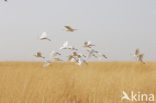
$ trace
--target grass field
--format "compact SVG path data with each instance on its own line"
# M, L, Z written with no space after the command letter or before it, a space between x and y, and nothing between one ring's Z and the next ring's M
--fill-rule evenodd
M144 65L139 63L131 62L118 62L96 63L90 63L81 67L78 66L71 63L55 63L46 68L43 68L43 63L39 63L31 62L33 63L26 62L28 63L20 62L1 62L0 65L0 103L121 103L122 90L129 92L132 90L137 93L139 91L143 93L151 93L156 94L156 63L152 62L149 62ZM128 101L123 101L123 103L131 103Z

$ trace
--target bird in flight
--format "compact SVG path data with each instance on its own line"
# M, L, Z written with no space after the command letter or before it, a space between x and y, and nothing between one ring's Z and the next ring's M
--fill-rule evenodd
M86 41L85 43L84 41L84 46L82 47L86 47L90 48L94 46L96 46L90 42L92 41Z
M54 60L55 61L64 61L58 57L56 57L61 55L59 52L53 51L50 53L50 58Z
M80 53L80 56L77 52L73 52L73 54L68 56L68 61L74 62L75 63L79 65L80 66L82 66L84 63L87 64L86 60L83 58L83 55L82 57Z
M45 32L43 32L40 37L40 40L45 40L52 41L47 37L47 33Z
M40 58L44 58L42 59L46 58L42 56L41 52L37 52L34 56Z
M87 50L88 54L87 58L88 60L91 56L95 56L93 57L97 58L99 57L95 54L99 53L99 52L93 49L89 50Z
M137 48L134 55L133 55L136 60L137 61L142 63L145 64L145 61L144 63L143 58L144 54L140 54L140 52L138 48Z
M77 30L79 29L74 29L69 26L64 26L66 29L66 31L73 32L76 30Z
M78 58L77 63L80 67L81 66L85 63L86 64L88 64L86 60L83 59L81 55L78 55L77 58Z
M69 55L68 57L68 61L75 62L77 61L76 57L72 55Z
M138 61L139 50L138 47L135 51L135 54L130 54L136 59L134 60Z
M78 49L72 46L69 46L69 42L67 41L63 43L65 44L61 45L63 46L59 48L62 50L63 49L67 49L71 50L75 51L73 50L77 51Z
M59 55L60 57L61 54L59 52L53 51L50 53L50 57L54 58L55 57Z
M69 49L70 46L68 45L68 41L65 41L62 46L61 48L60 46L61 51L63 49Z
M71 56L70 54L68 57L68 61L74 62L78 62L77 56L78 56L77 52L73 52Z
M108 59L108 57L106 55L99 52L96 54L98 55L98 59L101 60L103 58Z
M88 57L87 56L81 53L79 53L80 56L84 58Z

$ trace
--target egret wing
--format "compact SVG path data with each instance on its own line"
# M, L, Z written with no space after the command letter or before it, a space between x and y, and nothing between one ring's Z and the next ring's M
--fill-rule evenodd
M47 37L47 33L45 32L42 33L40 38L46 38Z

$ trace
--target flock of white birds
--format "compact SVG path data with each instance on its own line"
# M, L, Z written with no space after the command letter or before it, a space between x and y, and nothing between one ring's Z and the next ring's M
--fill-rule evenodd
M68 57L68 61L73 62L79 65L80 66L82 66L84 63L87 64L88 59L92 57L102 60L100 59L107 59L107 56L104 54L92 48L96 46L90 42L92 41L85 41L83 45L83 48L85 48L87 52L87 55L79 53L79 49L72 46L70 46L68 41L66 41L62 46L61 48L60 46L60 50L64 50L64 49L72 51L72 54L68 56L66 57ZM33 56L44 59L45 62L44 67L49 66L54 60L54 62L58 61L61 62L65 61L61 59L57 56L61 56L62 54L58 52L54 51L53 50L50 54L50 57L47 59L43 56L41 52L35 52L37 53ZM131 55L136 59L136 61L143 63L144 64L146 63L144 62L143 59L144 54L140 54L139 51L139 49L136 49L135 53ZM43 32L40 37L40 40L47 40L51 42L51 41L50 37L49 39L46 32ZM74 32L75 31L79 29L74 29L69 26L64 26L66 30L66 31L70 32ZM3 0L6 2L8 2L8 0Z
M81 66L84 64L87 64L88 60L92 57L93 57L100 60L105 59L107 59L107 56L99 51L98 51L94 49L95 45L94 43L93 45L91 41L86 41L84 42L82 47L84 48L87 53L88 54L83 54L79 52L79 49L74 47L74 46L69 45L69 42L67 41L65 41L61 47L59 49L63 51L64 50L68 50L72 52L73 53L69 55L68 54L67 59L69 62L73 62L78 65ZM62 54L57 51L50 51L52 52L48 55L50 55L48 59L43 56L41 52L37 52L33 55L38 58L42 58L45 62L44 67L50 66L49 65L53 62L63 62L67 60L63 60L60 57ZM139 49L136 49L136 50L135 54L132 54L134 58L135 58L137 62L138 61L142 63L144 63L143 60L143 54L141 54L139 53ZM40 37L39 39L42 40L48 40L50 42L52 41L48 36L46 32L43 32ZM70 32L74 32L75 31L79 29L74 29L69 26L64 26L66 30L66 31Z

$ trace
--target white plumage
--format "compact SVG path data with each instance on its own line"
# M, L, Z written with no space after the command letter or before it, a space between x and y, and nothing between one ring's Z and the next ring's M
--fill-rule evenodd
M51 41L48 37L46 32L43 32L40 37L40 40L46 40Z

